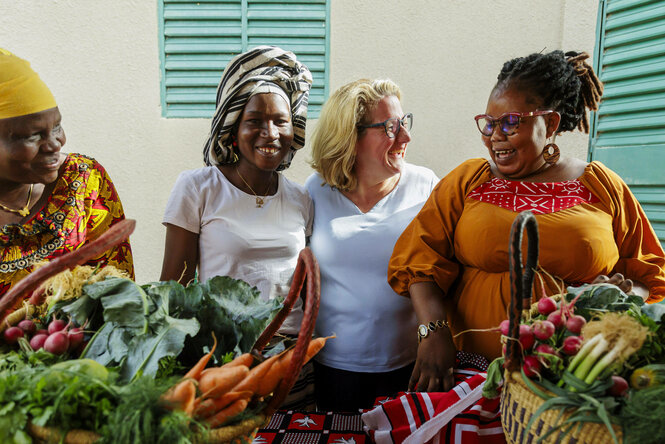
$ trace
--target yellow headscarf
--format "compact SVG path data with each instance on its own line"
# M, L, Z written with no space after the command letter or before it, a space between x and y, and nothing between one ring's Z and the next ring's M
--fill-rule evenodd
M46 85L31 68L29 63L6 50L0 48L0 119L22 116L46 110L57 106L55 99Z

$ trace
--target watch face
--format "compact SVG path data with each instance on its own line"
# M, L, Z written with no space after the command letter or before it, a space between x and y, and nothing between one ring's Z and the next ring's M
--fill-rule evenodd
M418 328L418 334L422 337L426 337L428 333L428 329L427 326L423 325L419 325Z

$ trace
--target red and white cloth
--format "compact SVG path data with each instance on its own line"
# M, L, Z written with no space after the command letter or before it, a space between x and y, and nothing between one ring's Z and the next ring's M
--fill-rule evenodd
M600 200L592 194L589 189L577 179L562 182L542 183L512 181L498 178L493 179L480 185L470 193L468 197L479 201L488 203L517 212L529 210L536 214L547 214L566 209L582 203L594 203Z
M482 397L482 388L486 379L487 361L480 357L463 352L458 352L456 368L454 374L457 385L449 392L415 392L399 394L398 398L378 400L377 406L362 415L365 430L377 444L421 444L425 443L502 444L506 442L500 420L499 399L488 400Z

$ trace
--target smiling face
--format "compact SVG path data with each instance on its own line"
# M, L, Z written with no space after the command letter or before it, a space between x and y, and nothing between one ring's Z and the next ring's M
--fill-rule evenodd
M23 183L37 183L48 184L54 182L58 176L58 170L65 157L60 151L67 139L61 124L61 116L57 107L36 113L18 117L0 119L0 187L4 183L10 184Z
M239 158L239 167L246 168L252 166L264 171L275 171L288 153L294 137L290 108L282 96L271 93L264 94L257 94L250 98L243 111L239 125L236 138L238 144Z
M552 136L558 125L558 114L554 113L548 115L522 118L516 133L509 136L504 135L499 128L500 125L496 125L491 136L482 136L483 143L489 149L489 154L500 174L506 178L518 179L529 175L542 168L545 162L541 155L548 138ZM490 96L485 113L496 118L507 112L528 112L535 111L539 105L529 102L524 93L515 88L507 87L508 88L499 87L494 89Z
M358 177L379 182L390 179L401 173L405 163L404 159L407 146L411 139L409 132L406 128L402 127L394 139L388 137L383 126L365 128L356 141L356 150L355 169ZM366 124L379 123L391 118L402 118L404 114L399 99L394 96L387 96L380 100L374 110L367 116Z

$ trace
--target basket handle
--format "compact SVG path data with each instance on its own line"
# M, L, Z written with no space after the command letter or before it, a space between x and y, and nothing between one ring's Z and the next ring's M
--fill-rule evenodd
M504 366L510 372L519 370L522 362L522 352L519 340L519 328L522 316L523 307L530 307L531 302L534 274L538 261L539 242L537 222L534 215L529 211L524 211L518 214L511 227L509 250L511 290L511 298L509 316L509 334L506 346L506 357ZM523 268L522 263L522 248L523 232L526 227L528 245L526 263Z
M313 333L320 303L320 273L317 261L310 249L306 246L300 253L289 293L284 302L284 306L257 340L254 349L262 350L278 329L289 313L296 299L300 294L303 286L306 282L306 294L304 306L304 314L291 361L283 379L273 393L273 396L263 413L270 416L283 402L298 378L303 365L306 352Z

